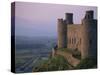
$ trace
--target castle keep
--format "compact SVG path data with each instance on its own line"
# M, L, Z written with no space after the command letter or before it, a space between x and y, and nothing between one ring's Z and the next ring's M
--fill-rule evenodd
M81 58L83 59L89 57L96 57L97 53L97 21L98 20L94 19L94 12L91 10L87 11L86 12L86 13L84 17L81 21L81 24L74 24L73 21L73 13L66 13L65 16L65 20L61 19L58 19L58 48L66 48L74 50L78 50L81 54Z

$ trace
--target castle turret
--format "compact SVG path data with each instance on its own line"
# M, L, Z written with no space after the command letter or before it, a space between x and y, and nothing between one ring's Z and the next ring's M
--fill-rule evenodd
M94 17L94 13L91 9L90 11L86 11L85 19L94 19L93 15Z
M65 16L66 17L65 20L61 19L58 19L58 48L66 48L67 46L67 25L69 24L73 24L73 13L66 13Z
M97 44L97 39L96 41L97 37L97 33L96 35L97 31L96 33L97 27L97 19L96 21L93 17L93 12L91 9L90 11L86 11L86 14L83 20L82 21L82 27L81 31L82 37L81 35L82 39L82 46L81 51L82 59L89 57L95 57L97 53L96 52L97 48L96 50L97 46L96 48Z
M67 25L64 23L66 22L62 20L64 19L58 19L58 48L66 48L67 46L67 34L66 36L67 32L67 27L66 29Z
M65 19L67 24L73 24L73 13L66 13L66 18Z

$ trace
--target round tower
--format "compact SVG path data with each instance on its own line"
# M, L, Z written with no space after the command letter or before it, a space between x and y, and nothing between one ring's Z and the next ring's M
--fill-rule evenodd
M66 48L67 46L67 24L66 26L65 21L62 20L64 19L58 19L58 48Z
M96 46L97 40L96 42L97 37L96 39L97 35L96 34L97 27L96 29L97 24L96 26L96 20L93 19L93 11L89 10L91 11L86 11L86 13L85 17L82 21L82 26L81 33L82 39L82 43L81 48L82 46L81 51L82 59L90 57L92 57L96 56L96 48L97 44Z

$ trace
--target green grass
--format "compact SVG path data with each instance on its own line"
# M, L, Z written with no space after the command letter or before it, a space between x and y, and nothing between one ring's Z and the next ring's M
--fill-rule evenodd
M97 59L93 58L84 58L86 59L82 59L78 65L77 64L76 69L87 69L97 67Z
M47 59L49 60L41 61L40 65L33 70L35 72L49 71L54 71L65 70L69 70L70 69L69 65L72 66L66 61L68 60L65 60L63 56L57 55L55 57L51 58ZM82 59L79 64L75 67L72 68L74 69L83 69L96 68L97 66L97 59L93 58L84 58L86 59Z
M68 64L68 62L63 58L65 57L61 56L58 55L54 57L42 62L41 66L40 66L33 70L34 71L54 71L61 70L65 70L69 69Z

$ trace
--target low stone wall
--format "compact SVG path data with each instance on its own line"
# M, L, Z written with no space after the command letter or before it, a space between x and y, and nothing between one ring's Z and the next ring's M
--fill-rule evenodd
M56 53L56 55L60 55L64 57L71 65L75 67L75 65L76 67L78 63L79 65L80 61L80 60L76 58L73 57L71 53L58 50L54 53Z

